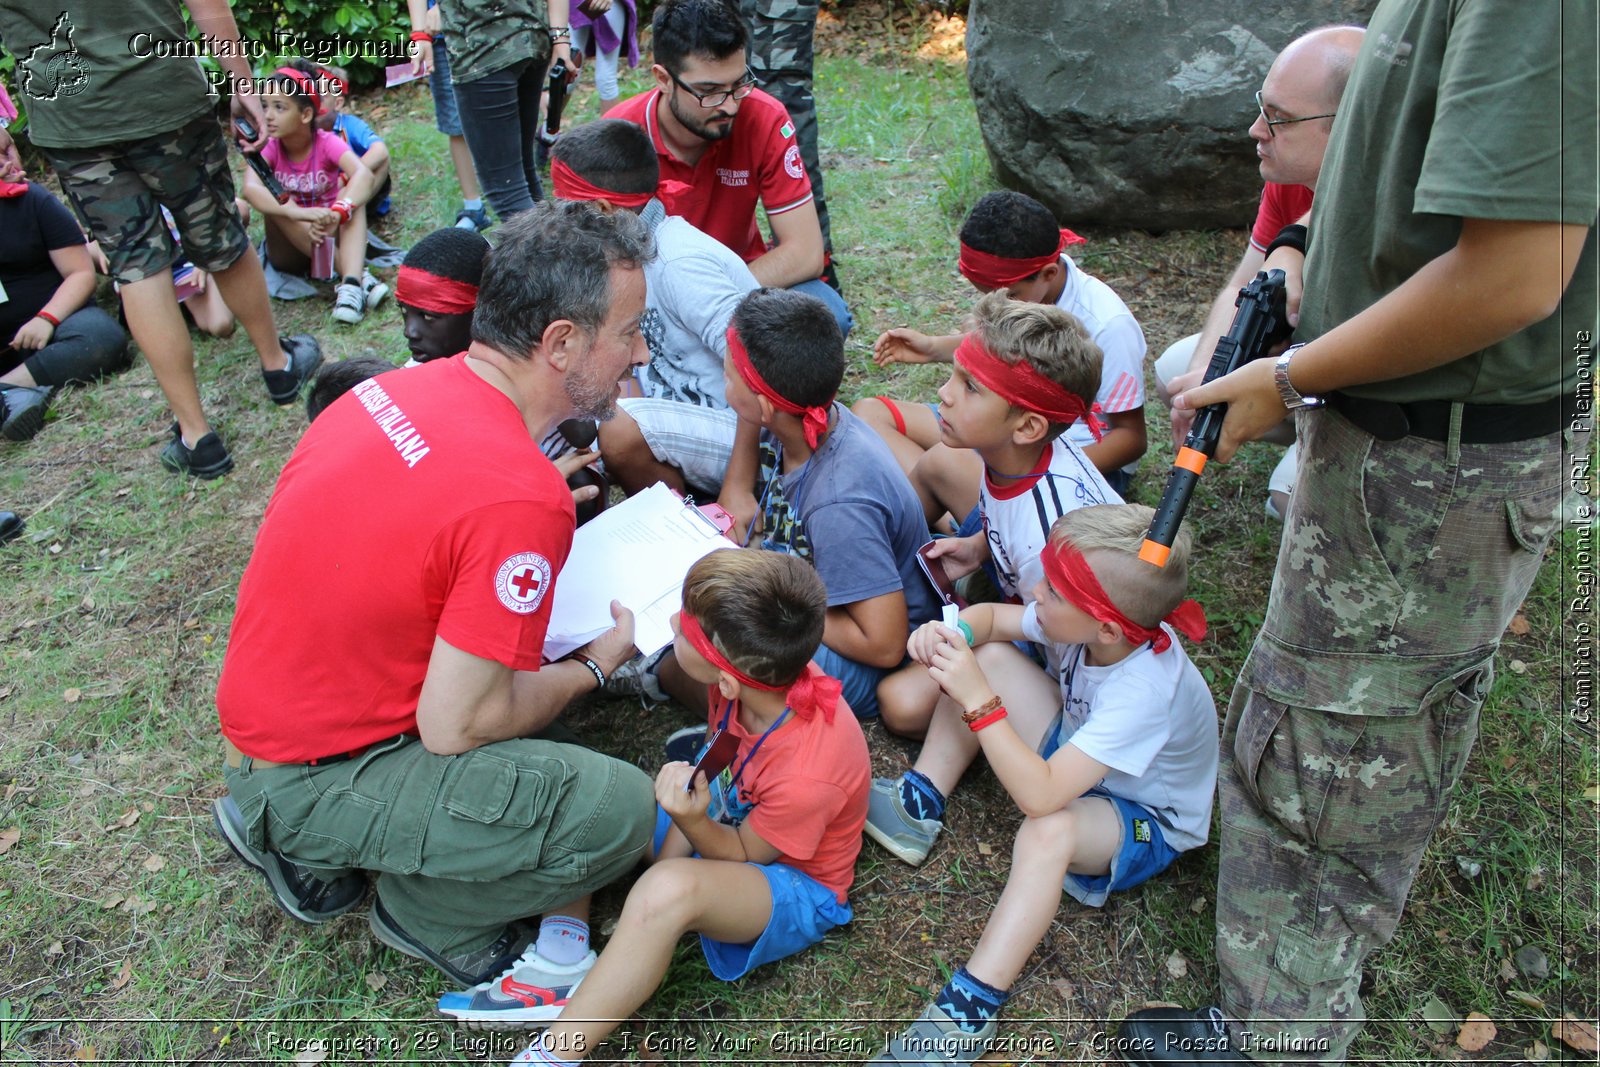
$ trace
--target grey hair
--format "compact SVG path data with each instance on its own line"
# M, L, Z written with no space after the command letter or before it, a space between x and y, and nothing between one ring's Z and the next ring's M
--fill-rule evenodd
M569 320L586 332L596 331L606 318L611 302L610 271L612 267L638 268L656 258L654 236L632 211L605 212L592 203L545 200L506 223L497 233L498 241L486 260L471 332L472 339L516 359L527 359L553 321Z

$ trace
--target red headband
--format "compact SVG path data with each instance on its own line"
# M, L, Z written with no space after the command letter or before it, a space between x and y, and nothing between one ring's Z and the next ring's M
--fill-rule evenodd
M395 297L397 302L432 314L456 314L471 313L476 306L479 289L476 285L431 273L416 267L402 265L399 269Z
M551 164L552 185L556 196L561 199L575 201L589 201L604 199L617 206L625 208L635 208L642 207L655 197L669 198L687 194L693 188L687 183L669 179L660 181L656 189L645 193L624 193L602 188L593 184L581 176L561 159L552 159Z
M1058 248L1047 255L1029 258L1016 258L999 256L977 250L962 241L958 261L958 268L961 274L976 286L986 289L1002 289L1034 275L1056 260L1064 249L1071 245L1086 243L1086 239L1067 229L1061 228Z
M1082 419L1097 441L1103 436L1096 419L1086 417L1091 409L1083 398L1042 375L1025 359L1011 365L984 349L975 332L964 337L954 352L954 360L974 378L1014 406L1042 415L1054 423L1072 424Z
M316 88L315 79L305 73L290 67L280 67L273 73L284 76L298 83L311 98L315 115L319 116L325 113L321 100L321 95Z
M0 181L0 199L6 199L20 197L28 191L28 184L25 180L18 183Z
M801 416L803 420L803 430L808 446L814 449L827 430L831 403L812 407L801 406L778 394L762 377L753 364L734 327L730 326L726 334L730 357L745 383L755 392L768 398L777 409L788 414Z
M813 663L809 663L799 679L788 686L778 686L757 681L733 666L715 646L693 615L684 609L679 616L679 630L693 648L716 668L731 675L743 685L764 692L786 691L786 704L800 719L809 719L820 711L824 722L831 723L842 693L842 683L824 673Z
M1128 639L1136 642L1151 641L1154 652L1160 653L1170 646L1172 640L1162 627L1147 628L1128 619L1109 598L1081 552L1067 540L1046 546L1042 556L1046 576L1053 588L1063 597L1097 621L1118 623ZM1163 619L1191 640L1198 641L1205 636L1207 625L1203 609L1195 600L1185 599Z

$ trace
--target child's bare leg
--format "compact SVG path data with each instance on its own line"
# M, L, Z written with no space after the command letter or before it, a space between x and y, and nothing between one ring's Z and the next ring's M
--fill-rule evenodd
M765 874L750 864L697 859L664 860L647 870L630 891L610 942L563 1011L540 1040L555 1056L568 1060L581 1060L653 995L667 971L675 945L686 932L695 931L720 941L737 943L755 940L765 928L771 916L772 898Z
M481 199L481 193L470 152L464 137L460 135L451 135L448 139L451 158L463 199L469 201Z
M220 338L230 337L235 332L236 322L233 312L228 307L218 286L209 280L206 288L201 292L192 295L182 304L193 319L197 328L208 335Z
M1024 819L1015 839L1012 866L1006 886L967 966L970 973L997 989L1010 989L1052 922L1062 899L1062 880L1067 872L1089 875L1106 874L1121 840L1121 821L1114 805L1102 797L1080 797L1062 810L1046 816Z
M900 467L909 476L913 468L929 447L939 442L938 420L925 403L895 401L893 410L881 397L866 397L852 405L852 412L864 421L885 441ZM895 420L894 410L901 414L899 423Z
M933 445L917 463L909 475L930 526L947 513L959 524L977 505L983 477L983 461L974 450L952 448L941 443Z
M978 661L996 694L1000 696L1014 728L1028 745L1036 747L1060 707L1059 683L1009 642L995 642L982 645L976 651ZM961 719L962 709L947 697L941 696L928 727L927 739L913 769L926 776L943 795L948 796L979 751L978 738Z
M881 719L886 728L897 735L912 738L924 738L941 694L939 687L922 664L913 663L883 678L878 687Z
M361 278L365 267L367 228L364 210L358 209L352 212L350 220L339 227L338 240L335 256L337 273L343 278Z
M264 237L268 259L277 270L295 273L303 273L308 270L315 245L311 235L309 223L271 215L263 215Z

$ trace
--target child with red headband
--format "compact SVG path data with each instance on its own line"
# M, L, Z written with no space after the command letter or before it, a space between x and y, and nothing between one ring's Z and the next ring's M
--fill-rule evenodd
M929 465L945 456L960 460L956 477L926 480L924 506L929 519L943 511L969 516L955 537L940 538L928 551L931 563L957 579L984 566L1006 602L1027 604L1042 574L1040 555L1055 519L1079 507L1122 501L1084 453L1069 440L1070 427L1086 418L1086 397L1093 395L1099 380L1100 352L1080 322L1057 307L1012 301L995 292L980 299L972 330L956 347L951 377L939 391L939 431L943 442L927 455ZM914 664L883 680L878 693L884 725L897 734L919 738L927 728L940 692L924 670ZM915 812L921 808L915 777L899 783L905 804Z
M877 684L904 661L904 642L911 628L939 615L935 593L921 572L916 553L926 538L926 524L915 496L882 441L835 399L845 367L841 332L826 305L812 296L791 290L760 288L748 294L736 308L726 339L724 370L727 400L741 428L759 428L759 469L743 487L759 503L747 540L760 536L760 545L799 556L813 563L828 590L828 612L822 642L814 654L822 669L843 682L845 695L858 718L878 716ZM668 654L644 672L643 689L651 697L662 691L688 704L696 691Z
M347 324L358 323L388 295L389 288L365 270L367 231L364 211L359 210L375 192L374 177L347 143L329 131L316 128L316 119L326 111L318 81L327 77L304 60L294 60L263 80L261 99L269 140L260 153L292 200L280 205L250 169L245 172L244 198L264 216L266 257L277 270L300 274L311 271L320 246L335 240L333 263L338 282L332 318Z
M1017 832L1007 886L968 963L956 971L923 1014L872 1063L924 1062L971 1063L983 1055L997 1030L995 1015L1055 915L1062 890L1088 906L1102 906L1109 893L1140 884L1207 839L1218 761L1218 723L1212 696L1175 636L1199 640L1206 630L1203 611L1185 596L1190 540L1183 530L1165 568L1152 567L1137 556L1154 511L1138 505L1106 505L1075 510L1058 519L1043 554L1044 576L1030 606L979 604L962 611L957 630L933 622L914 633L907 647L944 693L916 766L947 792L979 752L1026 817ZM911 820L875 782L868 823L900 821L903 840L919 839L924 855L941 825L938 820ZM1045 673L1010 642L1022 639L1053 644L1061 667Z
M961 227L958 270L980 293L1001 292L1018 301L1057 306L1081 321L1103 353L1101 384L1093 399L1100 435L1093 436L1089 419L1078 424L1068 433L1119 493L1124 492L1147 447L1144 406L1143 362L1147 347L1141 328L1124 302L1111 288L1079 267L1065 250L1085 239L1059 226L1050 211L1033 198L1010 190L988 193L976 203ZM885 396L860 400L853 409L884 437L908 474L921 456L940 442L937 416L928 406L898 402ZM929 336L905 327L884 332L874 344L877 364L949 362L962 335Z
M395 297L403 317L403 332L410 354L407 367L463 353L471 342L471 326L486 258L492 246L477 231L452 227L426 234L408 250L399 269Z
M676 658L708 703L707 724L738 739L732 760L709 778L689 762L668 762L656 779L658 811L651 866L631 889L609 944L587 973L552 975L529 965L513 966L503 978L441 999L440 1011L472 1024L519 1025L557 1019L514 1063L563 1064L582 1061L660 985L682 934L697 931L706 960L717 978L732 982L759 966L800 952L852 917L847 895L853 880L870 773L867 743L836 682L809 660L823 630L827 593L812 568L791 556L753 550L711 552L691 568L683 587L683 610L674 620Z

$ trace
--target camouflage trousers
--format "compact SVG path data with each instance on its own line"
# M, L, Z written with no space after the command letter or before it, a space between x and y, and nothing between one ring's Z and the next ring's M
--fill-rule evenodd
M1359 989L1364 960L1393 936L1428 841L1439 824L1473 745L1499 639L1534 580L1564 492L1560 436L1496 445L1375 440L1331 410L1299 415L1299 480L1284 533L1266 619L1237 685L1224 724L1216 946L1224 1006L1240 1048L1262 1062L1340 1061L1364 1018Z
M813 93L814 35L818 11L818 0L741 0L741 13L751 35L751 68L762 88L782 103L793 121L804 165L811 184L826 249L831 251L831 233L818 152L818 136L815 102Z

